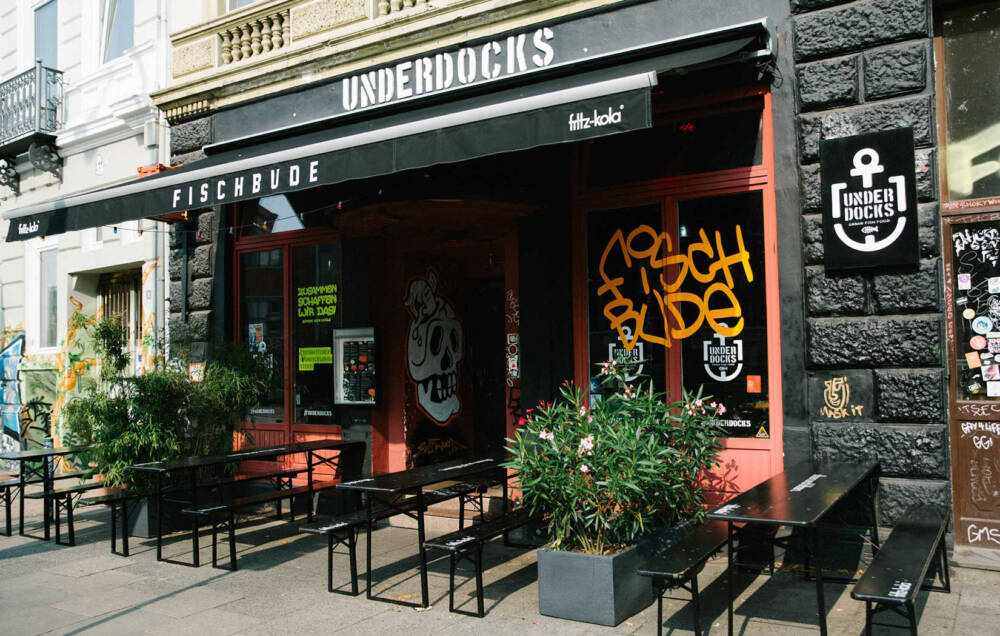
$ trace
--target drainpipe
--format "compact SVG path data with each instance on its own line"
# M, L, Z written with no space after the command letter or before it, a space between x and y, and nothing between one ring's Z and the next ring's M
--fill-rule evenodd
M188 234L185 223L182 233L181 251L182 255L181 268L181 318L183 323L187 324L188 314Z

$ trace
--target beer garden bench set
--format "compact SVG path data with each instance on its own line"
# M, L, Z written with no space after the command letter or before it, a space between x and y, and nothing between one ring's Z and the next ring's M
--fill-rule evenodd
M56 481L93 476L91 471L54 474L50 461L85 451L86 447L53 448L0 454L0 459L20 462L17 476L0 475L8 537L12 532L11 511L14 497L20 498L19 534L24 535L23 499L44 498L43 538L50 540L50 520L55 517L57 542L61 542L61 511L67 514L68 545L75 544L72 513L74 496L84 505L105 505L111 509L111 552L128 557L128 503L149 497L160 511L165 500L185 501L183 513L191 518L192 563L183 565L199 566L199 524L207 520L212 526L213 567L217 565L217 544L220 527L229 537L229 569L236 570L235 531L239 514L246 509L273 503L280 519L282 501L304 495L307 499L306 523L299 531L328 536L328 590L335 593L333 566L334 548L344 545L349 552L351 595L359 594L356 547L358 534L366 532L366 598L404 605L429 606L427 549L449 553L449 611L484 616L482 546L499 537L509 546L508 533L542 518L524 508L510 509L507 470L502 467L503 455L451 461L387 474L361 477L364 443L321 440L201 457L191 457L130 467L155 477L155 486L150 493L108 488L93 480L56 488ZM771 550L771 572L774 567L773 546L789 547L794 541L805 551L806 567L816 584L818 621L821 635L827 635L824 581L853 582L852 597L866 604L866 634L870 634L876 615L892 611L907 619L911 634L918 634L914 599L921 590L950 592L950 577L944 535L949 519L948 510L923 504L909 509L884 543L880 544L877 525L878 463L804 463L791 467L708 512L708 520L640 567L638 575L649 577L656 593L658 633L662 633L662 600L667 589L682 588L691 593L696 634L701 634L699 575L709 558L725 550L728 630L732 635L734 590L740 553L762 546ZM416 520L420 567L421 601L417 603L375 596L372 591L372 529L380 521L400 513ZM870 528L874 558L860 579L839 579L823 575L822 526L839 524ZM298 453L306 454L305 468L278 469L257 474L200 479L201 469L234 465L246 460L272 460ZM459 530L428 540L425 536L424 514L428 506L456 497L460 503ZM363 497L364 507L313 521L313 494L332 488ZM457 611L454 602L456 564L462 560L471 561L475 569L477 612ZM502 486L503 513L487 518L482 496L487 487ZM233 487L254 480L272 481L275 490L243 496L232 496ZM342 481L316 481L314 471L324 465L336 471ZM157 514L157 560L163 560L163 514ZM469 503L480 510L478 523L465 527L464 511ZM167 476L187 475L187 488L165 482ZM121 519L122 551L116 550L117 519ZM778 526L792 527L792 535L778 538ZM199 501L206 491L216 494L211 501ZM32 485L42 485L41 492L26 492ZM292 483L305 472L305 485ZM333 458L321 455L323 451L337 453Z

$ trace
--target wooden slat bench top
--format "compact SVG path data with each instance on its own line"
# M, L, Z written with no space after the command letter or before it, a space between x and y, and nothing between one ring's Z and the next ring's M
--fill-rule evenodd
M643 576L681 580L687 577L690 571L705 561L714 553L723 547L727 543L728 528L726 522L710 521L696 528L673 545L659 553L640 567L638 573Z
M533 516L526 508L520 508L490 520L425 541L425 546L450 551L458 551L464 549L464 547L481 541L485 541L526 524L538 515Z
M877 553L871 565L852 590L851 595L855 600L863 600L886 604L901 604L912 600L921 589L948 521L947 512L939 507L921 506L907 512Z

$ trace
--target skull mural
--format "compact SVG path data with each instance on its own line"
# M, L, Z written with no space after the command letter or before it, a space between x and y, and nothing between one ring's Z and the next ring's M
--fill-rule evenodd
M439 280L436 270L429 268L425 277L416 277L409 282L405 304L411 317L406 350L409 375L416 386L418 403L421 410L437 424L444 426L462 409L458 393L460 364L463 358L464 338L462 326L450 301L438 292Z

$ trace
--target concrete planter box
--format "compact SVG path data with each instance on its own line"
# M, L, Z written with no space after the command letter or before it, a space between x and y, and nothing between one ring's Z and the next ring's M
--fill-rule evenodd
M605 556L552 550L541 548L537 550L538 566L539 612L543 615L610 626L615 626L650 605L656 599L650 580L637 574L637 568L657 551L673 542L677 532L673 529L665 529L648 535L627 549L615 554Z

